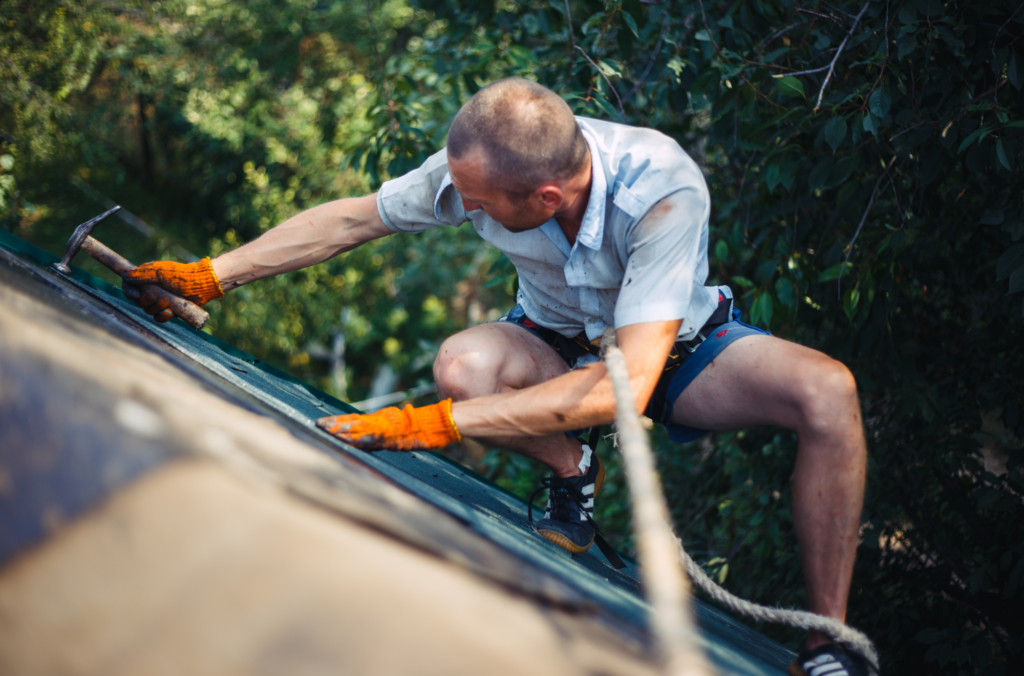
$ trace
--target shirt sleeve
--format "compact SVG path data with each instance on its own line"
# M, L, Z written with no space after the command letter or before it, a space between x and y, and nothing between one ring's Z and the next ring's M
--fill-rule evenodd
M699 329L708 312L708 293L704 286L708 273L707 247L710 200L703 184L676 191L660 200L626 232L627 263L615 309L615 327L620 327L637 323L684 319L679 335L687 335Z
M467 220L461 201L448 176L446 150L442 149L418 168L398 178L385 182L377 194L377 206L380 217L387 227L396 232L417 233L439 225L458 226Z

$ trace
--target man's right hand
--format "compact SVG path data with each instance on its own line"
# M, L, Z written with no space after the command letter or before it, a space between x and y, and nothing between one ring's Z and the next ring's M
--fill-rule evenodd
M186 264L167 261L152 262L141 265L125 275L124 283L134 286L139 285L153 284L161 287L167 291L200 305L224 296L224 292L214 271L209 257L198 262ZM135 302L148 314L153 315L157 322L166 322L174 317L166 300L156 298L140 289Z

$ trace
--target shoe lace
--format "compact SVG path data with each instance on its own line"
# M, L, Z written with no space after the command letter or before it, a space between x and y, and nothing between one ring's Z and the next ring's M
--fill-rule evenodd
M551 505L551 518L556 521L568 521L570 517L570 511L573 505L577 506L591 524L594 523L584 508L585 497L580 489L563 478L550 476L542 479L540 487L532 494L528 504L529 519L532 526L533 521L532 510L534 501L537 495L545 490L549 490L549 498Z

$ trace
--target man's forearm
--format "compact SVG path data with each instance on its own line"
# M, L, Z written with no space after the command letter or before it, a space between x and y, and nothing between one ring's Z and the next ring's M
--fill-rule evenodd
M611 422L614 418L614 401L604 364L596 364L564 374L547 382L523 389L460 401L453 404L452 412L455 423L463 436L480 438L541 436L557 432L581 429Z
M377 211L375 193L364 197L338 200L317 206L296 215L246 245L218 257L211 262L224 291L261 279L311 266L354 248L363 243L392 233L381 220Z
M604 363L596 363L534 386L519 390L456 402L452 408L453 419L462 435L470 437L512 437L537 436L585 428L613 422L615 417L615 398ZM643 411L653 392L659 378L681 322L669 321L630 325L617 330L617 335L630 375L631 387L638 411Z

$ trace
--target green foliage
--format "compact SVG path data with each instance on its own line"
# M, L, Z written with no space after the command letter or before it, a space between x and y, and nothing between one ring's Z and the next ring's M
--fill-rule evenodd
M252 238L306 206L371 189L415 166L440 147L458 106L488 81L512 74L534 79L561 93L579 114L654 127L675 138L704 168L712 194L711 283L730 283L750 321L844 361L857 375L870 443L868 494L848 619L878 641L887 672L1002 675L1021 662L1023 626L1012 610L1024 602L1024 405L1020 306L1024 289L1024 105L1024 14L1015 3L914 0L794 4L785 0L738 0L730 3L620 0L388 0L382 4L307 2L18 3L0 0L5 31L0 37L0 217L6 227L59 253L72 226L100 210L66 180L75 175L158 226L158 237L146 240L120 223L105 223L100 238L135 259L219 252ZM404 387L430 378L430 357L444 336L511 306L516 278L508 263L464 228L382 240L310 270L243 288L214 308L216 334L335 393L346 379L350 399L363 397L383 363L396 370ZM691 552L730 589L766 604L803 605L788 483L799 440L776 429L722 434L679 448L654 431L675 524ZM628 502L615 451L603 442L609 477L597 514L613 542L630 547ZM480 466L501 483L527 497L540 473L522 458L494 452ZM325 357L345 337L345 380L332 379ZM800 633L760 627L794 646Z
M396 134L381 136L374 124L380 80L373 45L384 50L415 14L405 3L392 3L368 16L362 4L311 5L303 0L280 2L172 2L113 5L104 2L1 4L12 30L0 36L1 66L12 70L0 83L6 106L0 109L0 216L5 227L59 255L73 227L101 208L68 180L83 181L158 227L156 238L144 237L115 218L104 223L95 235L133 261L217 254L255 237L304 208L332 199L366 193L385 157L399 174L426 155L402 156ZM429 380L432 357L442 339L471 322L485 321L510 303L513 284L496 252L488 251L469 228L374 242L349 255L290 276L243 288L213 305L209 331L268 362L353 402L365 397L382 366L387 365L409 386ZM373 146L375 137L386 150L371 158L369 177L349 167L354 150ZM113 275L81 254L74 262L114 283ZM428 124L417 118L409 133L422 150ZM331 372L334 349L345 349L340 370ZM422 109L409 96L395 115ZM435 255L449 264L437 267Z

